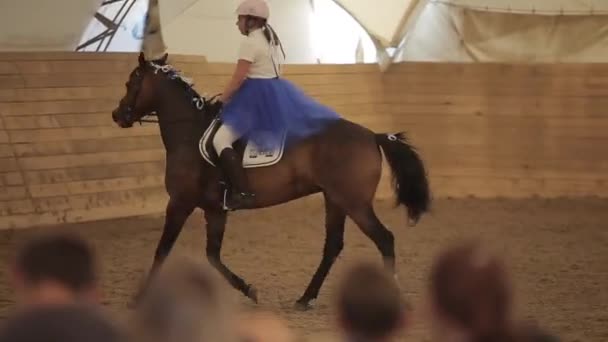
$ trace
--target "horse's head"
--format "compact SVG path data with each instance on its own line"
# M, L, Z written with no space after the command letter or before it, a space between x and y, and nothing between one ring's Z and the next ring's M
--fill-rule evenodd
M146 60L144 54L140 52L139 59L139 63L130 74L126 86L126 93L120 101L118 106L112 113L112 118L120 127L125 128L131 127L133 123L148 115L153 112L155 103L154 70ZM154 62L158 64L165 64L168 56L166 53L161 59Z
M151 61L146 61L144 54L140 53L138 66L132 71L126 84L126 93L120 101L118 106L112 113L113 120L122 128L132 127L135 122L139 121L160 122L141 119L146 116L153 114L160 116L158 110L162 96L166 95L171 86L178 86L186 97L173 97L172 100L184 100L189 101L184 105L191 106L192 111L177 111L169 121L190 121L204 118L203 122L209 122L219 114L219 108L214 105L217 95L208 99L198 94L192 85L192 81L182 76L177 69L166 63L168 55L164 54L162 58ZM172 81L167 84L167 80Z

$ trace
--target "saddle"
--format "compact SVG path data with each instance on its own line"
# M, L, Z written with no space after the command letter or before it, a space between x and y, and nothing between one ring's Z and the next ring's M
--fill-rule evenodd
M270 132L262 131L257 131L252 133L250 138L244 138L236 141L233 145L234 149L238 154L243 156L242 162L243 168L255 168L272 166L279 162L283 156L284 152L287 134L284 132L278 137ZM199 150L202 157L213 166L217 166L217 161L219 157L213 145L213 138L221 125L221 121L218 116L211 123L202 136L199 142Z

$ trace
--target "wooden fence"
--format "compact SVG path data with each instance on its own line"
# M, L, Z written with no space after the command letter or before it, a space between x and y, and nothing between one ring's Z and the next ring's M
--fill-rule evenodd
M379 131L406 131L412 143L417 146L429 170L434 197L511 197L608 196L608 119L608 64L580 65L528 65L408 63L393 66L387 74L380 73L375 65L289 65L285 75L312 96L342 113L347 118ZM0 54L0 229L92 220L163 212L167 197L163 188L164 154L157 128L153 123L122 130L114 125L110 113L124 93L124 84L138 58L133 54L59 53ZM172 56L170 61L196 82L196 88L202 93L218 93L231 76L233 65L208 63L202 57ZM380 198L390 197L387 170L378 194Z

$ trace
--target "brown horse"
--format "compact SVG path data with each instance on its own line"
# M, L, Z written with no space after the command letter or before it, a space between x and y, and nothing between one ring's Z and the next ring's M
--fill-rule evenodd
M430 194L425 168L417 153L405 140L403 133L393 134L377 134L355 123L342 119L329 124L322 132L289 146L274 163L258 167L250 167L245 170L256 198L250 209L269 207L316 193L322 192L325 200L325 243L321 262L304 293L296 302L296 308L306 309L312 299L316 298L329 271L342 249L345 219L348 215L376 245L383 257L385 266L395 273L394 235L380 222L374 211L373 200L381 176L382 160L381 147L392 169L392 182L398 204L406 205L410 224L416 224L423 213L429 210ZM162 140L166 151L165 185L169 196L163 233L157 246L153 264L146 280L135 299L144 291L151 277L169 254L188 216L198 207L204 211L207 237L206 255L209 261L232 285L257 303L257 290L223 264L220 254L228 213L222 204L226 190L220 169L214 166L213 157L203 158L200 153L206 150L206 144L200 144L209 128L218 121L219 115L209 100L199 96L189 83L172 67L166 63L167 55L157 61L146 61L142 52L139 56L139 65L131 72L126 87L126 94L112 114L113 119L121 128L127 128L148 115L157 115ZM243 154L248 141L240 141L235 144L236 151Z

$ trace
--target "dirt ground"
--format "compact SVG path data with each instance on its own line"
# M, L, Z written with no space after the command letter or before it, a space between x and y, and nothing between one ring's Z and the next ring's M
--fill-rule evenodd
M429 328L423 317L427 273L434 256L443 247L462 238L481 237L500 251L505 257L512 271L516 293L516 315L521 318L536 320L566 341L608 341L608 202L600 200L520 200L435 200L433 212L414 228L407 228L403 210L386 201L377 203L378 216L395 233L398 271L404 294L418 310L416 319L403 337L405 341L429 341ZM380 265L380 257L374 245L348 220L344 251L332 270L313 309L306 312L295 311L291 306L303 291L319 262L324 239L323 208L319 196L268 209L232 214L225 238L222 256L228 266L258 287L260 294L259 308L276 312L283 316L300 336L311 337L330 333L333 328L332 293L338 278L348 265L359 259L376 260ZM129 313L126 304L149 265L162 227L162 216L106 221L73 225L88 235L102 257L104 302L109 309L121 317ZM196 212L189 220L171 255L187 255L204 260L205 237L200 212ZM0 256L6 262L16 243L35 230L0 232ZM0 276L0 317L6 317L12 309L12 295L3 266ZM248 300L238 297L245 309L256 308Z

